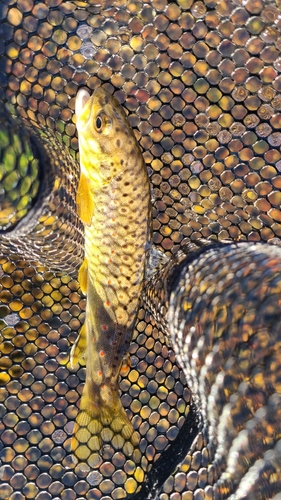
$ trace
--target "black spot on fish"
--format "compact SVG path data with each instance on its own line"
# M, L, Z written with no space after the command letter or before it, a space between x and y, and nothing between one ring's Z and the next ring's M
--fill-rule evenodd
M109 101L110 100L110 96L106 94L104 94L101 98L101 100L100 101L102 106L106 105Z
M119 139L118 139L117 138L116 145L119 149L121 145L121 143Z
M129 186L130 184L131 183L127 181L123 184L126 186ZM123 160L122 159L122 161L123 161Z
M120 161L121 166L122 165L124 164L124 160L122 158ZM125 185L126 185L126 184L125 183Z
M115 129L115 132L119 132L120 130L117 126Z

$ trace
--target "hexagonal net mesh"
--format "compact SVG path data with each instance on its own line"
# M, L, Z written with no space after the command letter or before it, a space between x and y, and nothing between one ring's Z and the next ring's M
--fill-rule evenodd
M104 449L94 467L80 467L72 461L70 441L85 377L85 366L73 371L69 366L69 351L84 321L85 301L76 278L84 253L83 227L76 213L75 195L79 176L78 149L74 110L78 88L85 87L90 91L102 85L122 103L140 145L149 171L153 198L153 242L169 257L176 255L181 269L183 259L178 250L188 244L193 245L200 238L242 240L280 244L281 226L281 152L281 65L280 6L278 2L256 0L152 1L120 0L115 1L5 0L0 4L0 114L0 225L1 264L0 271L1 385L0 394L1 432L0 497L4 499L115 499L129 496L164 500L229 498L235 488L226 483L217 491L212 486L220 475L219 466L211 464L212 451L208 434L202 429L190 399L191 380L186 380L167 338L161 293L159 300L154 286L152 294L156 320L149 313L152 304L141 307L130 351L132 360L131 371L120 379L122 402L139 436L139 450L130 459L110 447ZM242 257L236 249L225 265ZM275 292L280 294L278 277L274 280ZM269 303L269 317L278 302ZM281 462L277 449L274 461ZM262 276L268 277L271 271L264 270ZM184 361L185 376L190 371ZM278 403L271 407L278 414ZM269 249L266 259L272 263ZM260 299L254 307L263 307ZM269 499L277 492L271 489ZM250 287L244 301L249 299Z

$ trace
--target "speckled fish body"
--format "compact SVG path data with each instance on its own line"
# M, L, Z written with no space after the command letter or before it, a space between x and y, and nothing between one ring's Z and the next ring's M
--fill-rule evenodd
M86 380L81 401L74 441L75 454L77 458L85 460L105 443L111 441L115 448L124 448L125 454L130 454L137 443L136 435L122 405L118 390L118 376L131 339L140 301L150 237L150 189L148 175L138 144L120 104L104 88L98 88L91 97L84 89L79 91L76 101L77 131L78 129L81 173L77 196L78 212L85 225L85 259L79 272L79 279L82 291L87 295L86 315L85 324L72 350L71 359L74 365L84 354L86 358ZM82 443L92 438L92 447Z

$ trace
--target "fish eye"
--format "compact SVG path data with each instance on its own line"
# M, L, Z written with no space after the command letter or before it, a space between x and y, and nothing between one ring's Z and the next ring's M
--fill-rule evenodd
M100 131L102 127L102 118L99 116L97 116L96 121L96 127L97 131Z

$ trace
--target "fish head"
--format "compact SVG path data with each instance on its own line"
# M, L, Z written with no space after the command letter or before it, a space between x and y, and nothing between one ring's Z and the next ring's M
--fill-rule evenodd
M75 107L76 115L76 123L79 141L80 160L81 170L88 178L97 180L97 177L105 179L112 178L112 173L110 170L114 169L116 175L122 171L129 155L135 151L139 151L134 134L129 124L125 113L118 101L108 92L102 87L95 89L91 97L88 91L84 89L80 89L77 94Z

